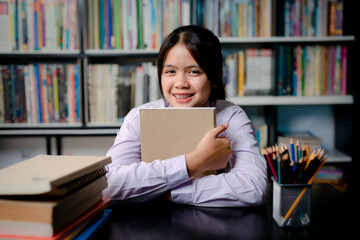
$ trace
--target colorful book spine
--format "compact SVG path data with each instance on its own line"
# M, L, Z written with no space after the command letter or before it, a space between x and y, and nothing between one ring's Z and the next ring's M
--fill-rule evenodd
M100 43L100 49L105 49L105 22L104 11L105 6L104 4L104 0L99 0L99 28L100 40L99 45Z
M81 103L80 96L81 98L80 91L80 72L79 67L78 65L74 65L75 71L74 73L75 77L75 100L76 118L76 122L80 122L81 120Z
M341 69L341 95L346 95L347 93L347 55L348 49L347 51L347 46L342 46Z
M121 47L121 41L120 37L121 33L120 22L120 2L118 1L114 1L113 4L114 23L114 25L115 47L113 48L118 49L122 48Z

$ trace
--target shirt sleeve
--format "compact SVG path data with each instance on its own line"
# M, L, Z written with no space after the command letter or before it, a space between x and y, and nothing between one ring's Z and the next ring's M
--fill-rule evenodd
M171 195L174 202L199 206L216 207L227 207L250 206L258 205L262 204L266 190L267 178L266 163L260 152L255 139L250 121L244 111L239 106L233 106L230 113L217 114L220 118L217 124L221 124L225 121L229 123L229 128L225 131L224 136L229 139L232 152L230 159L231 168L229 172L216 175L211 175L199 177L188 181L172 189Z
M109 197L115 200L124 200L130 202L135 202L148 201L157 197L169 190L189 180L185 159L184 155L165 160L156 160L150 163L141 162L141 148L139 134L139 130L136 123L138 118L131 117L131 113L130 116L125 119L116 137L113 145L108 151L107 156L111 156L113 162L108 165L110 171L107 173L108 187L103 192L104 197Z

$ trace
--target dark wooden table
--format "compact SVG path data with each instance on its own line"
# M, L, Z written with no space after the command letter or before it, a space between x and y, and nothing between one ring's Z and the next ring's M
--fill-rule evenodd
M111 206L113 212L109 221L95 234L94 239L134 239L138 240L147 239L219 239L341 239L358 239L359 207L360 202L352 192L340 192L328 184L313 184L311 191L311 222L309 226L298 228L279 228L272 218L272 184L269 184L265 202L262 206L256 207L228 208L204 208L177 204L162 200L158 200L146 203L136 204L115 204Z

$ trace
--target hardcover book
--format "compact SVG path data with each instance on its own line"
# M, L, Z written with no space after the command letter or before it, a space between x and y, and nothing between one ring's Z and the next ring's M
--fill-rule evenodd
M197 108L152 108L140 109L140 121L141 143L141 149L142 161L149 162L158 159L163 160L193 151L197 145L207 132L216 126L216 112L215 108Z

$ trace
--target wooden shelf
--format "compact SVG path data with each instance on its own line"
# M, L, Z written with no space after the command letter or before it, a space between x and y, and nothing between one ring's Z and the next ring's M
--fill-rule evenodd
M82 126L82 123L1 123L0 126L0 130L1 132L1 128L7 128L20 129L41 128L74 128L78 127L78 128Z
M281 43L302 42L336 42L353 41L355 40L355 36L331 36L309 37L290 37L278 36L274 36L272 37L248 37L244 38L234 37L220 37L219 39L221 43Z
M312 97L304 96L256 96L234 97L229 97L226 99L237 105L244 106L250 106L273 105L325 105L348 104L353 104L354 102L353 96L349 95L342 96L316 96Z
M65 129L66 128L62 128L60 129L16 129L0 130L0 137L3 136L7 137L14 136L69 136L115 136L120 128L72 128L74 129L69 128Z
M356 37L352 36L334 36L312 37L291 37L276 36L272 37L246 37L242 38L236 37L220 37L219 39L222 44L227 44L232 43L230 44L255 43L275 43L308 42L335 42L354 41ZM157 55L159 50L157 49L131 49L127 50L123 49L85 49L85 55L93 57L100 56L112 56L117 55L115 56L138 55Z
M78 55L82 52L79 50L43 50L39 51L34 50L30 51L0 51L0 55L25 55L29 56L36 55L58 55L62 56L71 55Z
M112 56L116 55L119 56L136 55L134 56L143 55L154 55L154 56L158 54L158 50L156 49L131 49L127 50L121 49L87 49L89 50L85 50L85 55L90 57L103 56Z

